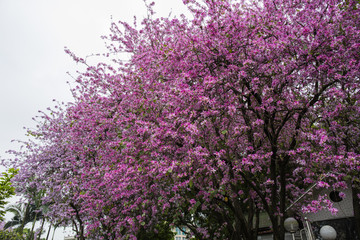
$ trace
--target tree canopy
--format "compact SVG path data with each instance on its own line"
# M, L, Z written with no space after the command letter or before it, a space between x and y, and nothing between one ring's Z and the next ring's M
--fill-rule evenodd
M109 51L105 55L114 61L92 66L69 50L65 50L74 60L87 66L87 70L80 74L73 89L74 102L59 106L40 117L38 128L27 132L36 139L25 144L25 152L18 152L14 164L21 172L14 178L20 192L32 187L44 192L43 202L52 206L46 214L55 221L74 225L81 239L86 235L90 239L134 239L143 231L157 231L155 227L165 222L190 228L190 235L198 239L256 239L258 233L260 213L267 213L275 239L284 239L284 220L288 213L286 209L313 184L318 182L317 187L341 189L348 187L348 181L359 187L357 177L359 171L360 109L360 17L359 2L354 0L271 0L249 1L223 0L183 0L193 17L157 18L149 3L149 17L134 25L124 22L112 23L110 36L105 37ZM331 201L322 196L312 201L305 199L293 207L306 212L315 212L325 208L336 213ZM122 59L122 53L130 54L129 59Z

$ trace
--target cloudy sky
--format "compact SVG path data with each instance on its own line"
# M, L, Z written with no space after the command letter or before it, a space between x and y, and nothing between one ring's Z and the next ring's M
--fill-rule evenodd
M11 139L25 139L25 133L24 127L31 127L36 124L31 119L37 115L39 110L43 110L52 105L52 99L67 102L72 100L67 81L72 82L72 78L65 72L75 73L78 67L64 52L65 46L78 55L84 57L91 54L105 51L104 44L99 36L108 34L112 16L114 20L132 21L135 14L139 20L146 16L146 9L143 0L0 0L0 109L0 157L6 158L10 156L5 153L8 149L18 149L18 144L11 143ZM156 0L155 9L159 16L167 16L171 11L174 16L187 11L180 0ZM56 239L63 239L61 235Z

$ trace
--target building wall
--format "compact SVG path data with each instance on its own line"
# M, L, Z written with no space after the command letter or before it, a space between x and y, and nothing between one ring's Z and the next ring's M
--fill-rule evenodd
M345 193L345 198L338 202L333 202L333 206L338 209L337 215L332 215L326 208L316 213L312 213L304 215L309 219L312 224L312 228L314 232L315 236L319 236L319 232L322 226L329 225L333 227L337 233L337 240L359 240L360 238L356 231L356 222L354 217L353 200L352 191L350 188L348 189L337 190ZM327 194L328 197L332 189L325 190L320 191L319 195Z
M351 189L343 189L345 190L340 190L346 194L344 199L338 203L334 202L334 207L338 209L338 213L336 215L332 215L327 209L324 209L316 213L311 213L304 215L312 222L314 222L328 220L353 217L354 216L352 192ZM320 195L325 194L329 195L332 190L332 189L321 190Z

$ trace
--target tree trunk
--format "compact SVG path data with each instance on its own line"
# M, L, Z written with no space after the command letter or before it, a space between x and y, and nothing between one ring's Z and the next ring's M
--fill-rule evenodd
M57 226L55 224L54 229L52 239L53 240L54 240L55 230L56 232Z
M43 216L42 221L39 233L36 239L41 239L42 231L43 231L43 227L45 222L45 218Z
M21 236L23 234L23 230L25 226L27 221L26 220L29 210L30 206L30 203L27 203L25 210L24 217L22 220L22 222L19 228L19 232Z
M360 240L360 202L359 202L360 200L357 195L360 194L360 191L358 189L354 188L352 188L353 202L354 215L355 221L355 227L357 234L357 235Z
M70 205L74 210L76 214L75 216L79 224L79 240L85 240L84 233L84 227L83 222L80 215L79 211L75 205L76 204L70 203Z
M32 240L34 239L34 232L33 232L35 224L37 220L37 214L39 213L36 213L35 216L35 218L34 218L31 230L29 234L29 238L27 239Z
M47 233L46 240L48 240L50 233L52 225L50 222L49 228Z

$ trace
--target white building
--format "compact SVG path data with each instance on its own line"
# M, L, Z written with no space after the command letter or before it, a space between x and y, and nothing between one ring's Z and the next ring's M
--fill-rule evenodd
M186 235L187 232L189 231L187 227L176 227L173 229L173 233L174 231L176 235L174 236L174 240L188 240L187 236Z

